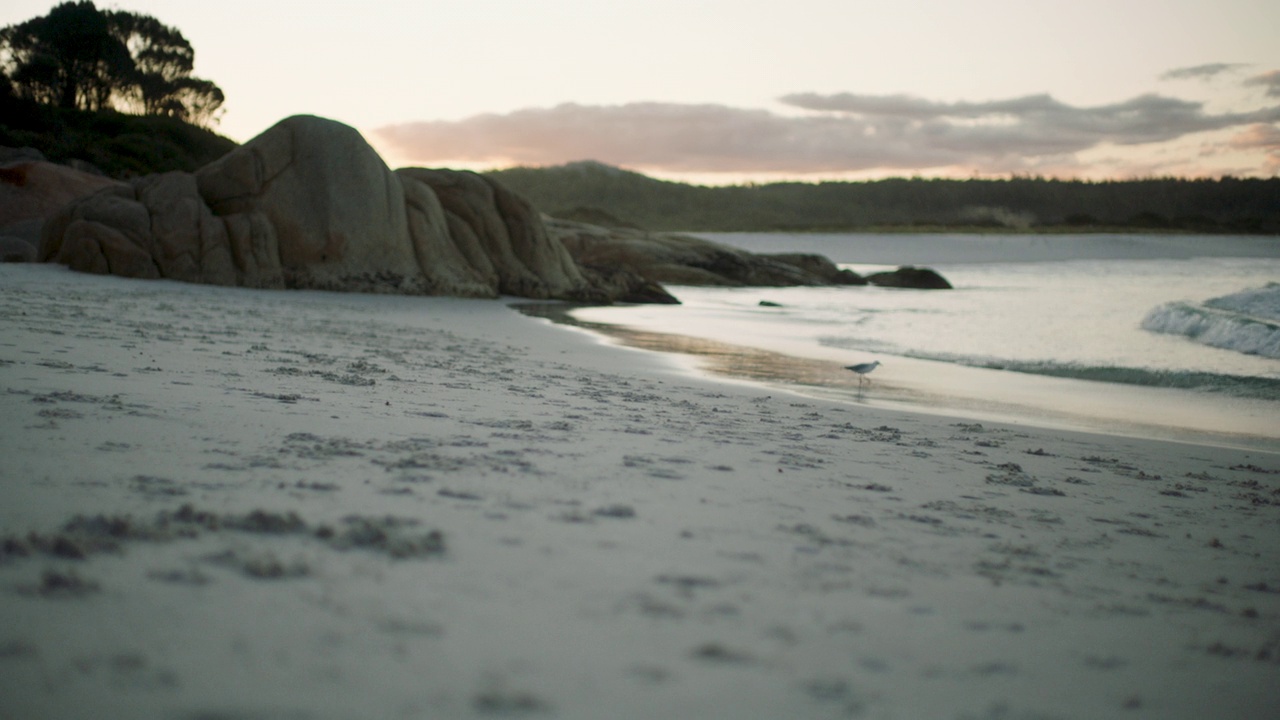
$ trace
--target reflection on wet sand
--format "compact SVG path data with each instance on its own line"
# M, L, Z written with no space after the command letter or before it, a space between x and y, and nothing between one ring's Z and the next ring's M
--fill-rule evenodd
M682 354L698 358L699 367L722 376L761 382L784 383L832 389L848 389L862 393L856 375L851 374L838 363L797 357L695 337L639 330L625 326L582 321L572 316L572 311L582 306L560 303L526 303L512 306L523 314L548 319L556 323L587 329L614 339L626 346L653 351Z

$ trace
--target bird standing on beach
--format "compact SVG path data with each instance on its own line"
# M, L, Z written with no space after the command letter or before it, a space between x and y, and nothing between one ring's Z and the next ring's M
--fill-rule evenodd
M868 363L862 363L846 367L845 369L851 370L859 375L859 387L865 380L868 384L871 381L865 376L881 364L878 360Z

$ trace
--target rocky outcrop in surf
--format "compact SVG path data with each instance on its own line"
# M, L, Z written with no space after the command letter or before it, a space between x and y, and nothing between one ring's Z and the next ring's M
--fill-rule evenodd
M886 287L918 289L952 289L952 285L945 278L935 271L929 268L921 268L910 266L901 266L895 270L875 273L869 275L865 278L870 284Z
M819 255L794 253L776 254L757 254L688 235L673 233L654 233L626 227L607 227L547 217L545 221L550 234L557 238L581 266L596 269L625 268L652 282L664 284L710 286L772 286L865 285L866 281L856 273L838 268L829 260Z

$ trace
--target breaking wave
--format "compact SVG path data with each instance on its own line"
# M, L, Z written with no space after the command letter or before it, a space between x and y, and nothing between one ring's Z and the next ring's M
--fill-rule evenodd
M1203 344L1242 353L1280 359L1280 283L1269 283L1264 287L1242 291L1196 304L1181 302L1169 303L1153 309L1142 321L1141 328L1151 332L1180 335Z
M1208 392L1280 402L1280 379L1195 371L1174 371L1112 366L1092 366L1030 362L979 361L963 363L979 367L1065 378L1151 387L1172 388Z
M996 370L1069 379L1158 388L1167 388L1211 393L1270 401L1280 401L1280 377L1256 376L1188 370L1166 370L1162 369L1058 362L1041 360L1028 361L938 353L903 352L899 349L895 354L916 359L948 363L981 369Z

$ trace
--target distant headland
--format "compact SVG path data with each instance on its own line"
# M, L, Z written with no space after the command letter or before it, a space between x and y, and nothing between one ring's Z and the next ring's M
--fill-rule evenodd
M756 185L707 187L666 181L592 161L549 167L522 167L487 173L555 217L602 224L611 221L622 226L638 226L657 231L840 232L1165 232L1215 234L1280 234L1280 178L1152 179L1094 182L1027 177L964 180L905 178L852 182L784 182Z

